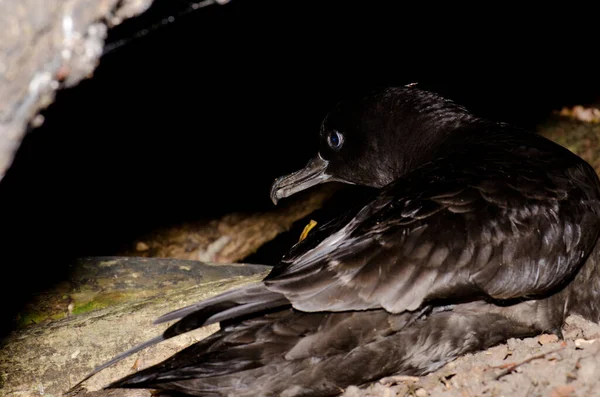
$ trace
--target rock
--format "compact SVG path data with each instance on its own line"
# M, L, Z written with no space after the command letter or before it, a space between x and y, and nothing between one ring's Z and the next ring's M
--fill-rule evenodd
M52 1L23 0L0 2L0 26L6 27L0 31L0 105L0 181L10 165L30 122L36 119L33 125L39 125L44 119L37 117L37 112L50 104L54 99L55 92L62 87L71 87L92 74L102 53L107 30L124 19L140 14L151 4L152 0L60 0Z
M39 323L22 327L14 332L4 341L0 355L0 395L29 396L59 396L85 377L92 369L124 351L158 335L172 323L153 325L153 321L160 315L241 285L260 280L268 273L269 267L254 265L214 265L191 261L163 260L140 258L88 258L81 261L71 281L75 286L84 279L88 280L89 311L83 310L56 320L49 318ZM166 341L135 354L96 375L83 384L84 390L100 392L92 396L149 396L149 391L113 391L109 394L100 390L108 383L132 372L147 367L164 359L190 344L209 335L219 329L216 324ZM104 306L95 304L101 297L119 291L120 287L131 292L111 301L104 301ZM164 284L167 279L171 280L171 284Z
M415 396L420 397L426 397L428 396L428 392L424 389L422 388L420 388L415 391Z
M600 378L600 356L595 355L582 358L579 362L579 368L577 372L577 379L583 382L592 382Z
M220 264L187 260L132 257L92 257L79 259L69 264L70 278L35 297L18 316L18 326L26 326L33 323L46 322L63 318L71 314L78 314L131 300L156 297L170 292L176 289L187 288L233 277L249 275L267 271L269 267L257 265L229 264Z
M136 244L136 251L141 252L149 250L151 248L144 242L141 241Z
M558 340L558 336L553 334L543 334L539 336L538 340L539 344L543 345L551 343L556 343Z
M583 349L593 344L598 340L594 339L590 340L584 339L576 339L575 342L575 346L578 348Z
M571 396L573 395L575 391L575 387L571 385L566 385L564 386L560 386L556 387L552 390L551 397L566 397Z
M349 386L345 391L341 397L361 397L361 390L356 386Z

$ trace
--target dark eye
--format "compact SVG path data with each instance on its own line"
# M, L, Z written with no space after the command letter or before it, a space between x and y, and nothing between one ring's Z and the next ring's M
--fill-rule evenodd
M338 150L342 147L344 139L343 135L337 131L331 131L328 136L328 143L331 148L335 150Z

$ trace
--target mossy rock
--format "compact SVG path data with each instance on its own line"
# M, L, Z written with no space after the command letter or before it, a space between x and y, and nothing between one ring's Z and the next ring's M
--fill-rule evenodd
M122 302L158 296L172 290L237 276L249 275L266 271L267 267L259 265L223 264L166 258L116 257L90 257L76 260L69 265L70 275L68 279L37 295L16 318L16 325L20 328L47 322L112 306Z
M71 287L66 296L76 296L71 310L58 319L52 319L56 314L32 311L23 314L23 318L36 321L16 330L4 341L0 351L0 396L33 396L58 397L84 378L92 369L128 349L160 334L171 324L153 325L153 321L163 314L245 284L258 281L266 276L270 268L265 266L238 264L227 265L165 259L143 258L89 258L80 260L68 282ZM163 360L182 348L219 330L216 324L163 342L134 355L101 372L85 382L81 394L85 395L88 391L105 396L150 396L148 391L121 390L106 392L100 390L109 383L132 372ZM45 293L46 297L60 301L64 296L65 284Z

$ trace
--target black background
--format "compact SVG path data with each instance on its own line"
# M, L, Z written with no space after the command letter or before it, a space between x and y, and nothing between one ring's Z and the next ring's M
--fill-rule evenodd
M270 209L269 188L274 178L303 166L314 152L319 124L328 109L345 95L374 87L418 82L421 87L443 93L484 116L531 127L560 107L600 100L600 87L593 46L596 37L586 32L585 9L576 17L576 30L561 9L554 18L538 14L524 15L522 9L507 10L443 9L431 2L419 9L378 2L289 1L267 2L235 0L224 6L210 6L177 18L174 22L117 48L113 45L166 17L189 9L188 2L168 0L157 1L147 13L110 31L108 52L92 78L58 94L56 103L44 112L45 124L27 136L9 173L0 184L3 302L8 302L2 323L8 324L14 310L33 290L63 277L65 260L77 255L109 255L122 243L157 225L238 211Z

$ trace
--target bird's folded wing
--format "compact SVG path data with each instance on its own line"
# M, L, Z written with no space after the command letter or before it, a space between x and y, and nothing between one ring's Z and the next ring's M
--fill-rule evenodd
M496 162L493 157L469 159L476 166L456 167L457 159L449 158L421 168L384 189L375 201L347 215L346 219L326 226L326 233L316 230L294 248L291 255L276 267L264 281L268 289L285 295L296 309L308 311L337 311L382 308L395 313L415 309L430 300L515 299L538 296L559 287L575 272L587 257L598 235L598 215L590 206L597 205L586 196L586 186L593 178L586 167L576 166L562 170L549 162L538 166L524 157L502 153Z

